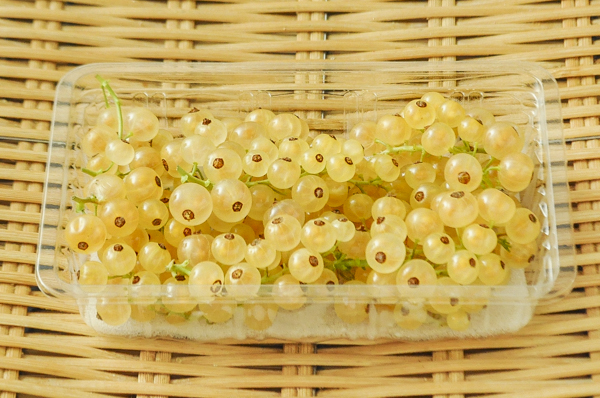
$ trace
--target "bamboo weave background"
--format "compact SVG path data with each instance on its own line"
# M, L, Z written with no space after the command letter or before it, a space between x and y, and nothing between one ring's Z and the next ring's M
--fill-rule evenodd
M491 0L368 1L283 0L279 1L216 0L211 2L180 0L154 1L108 0L50 1L0 0L0 136L9 138L0 142L0 398L25 397L277 397L281 396L364 397L421 396L443 398L480 396L509 397L600 397L600 107L598 103L600 66L600 0L506 0L500 4ZM168 62L318 59L379 61L472 59L481 57L534 61L548 68L559 82L568 148L579 274L574 291L566 300L540 308L533 322L518 334L488 339L416 343L335 341L300 344L265 342L258 344L210 344L101 337L83 323L74 305L43 297L35 288L33 272L44 169L55 85L64 73L75 66L91 62L153 60Z

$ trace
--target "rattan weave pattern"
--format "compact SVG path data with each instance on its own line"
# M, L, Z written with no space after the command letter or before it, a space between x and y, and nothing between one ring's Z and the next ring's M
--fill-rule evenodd
M32 1L0 0L0 165L0 398L23 397L283 397L304 396L341 397L385 397L418 396L446 398L482 396L507 397L600 397L600 149L599 63L600 1L588 0L545 1L541 0L448 0L410 1L361 0L284 0L146 1L118 0ZM44 297L35 288L33 270L48 138L56 83L67 70L85 63L151 60L168 62L189 61L276 61L318 59L348 61L458 60L481 58L534 61L549 69L559 82L567 144L579 272L574 292L563 301L541 307L532 323L516 335L477 340L422 342L320 341L292 344L275 341L209 344L162 340L136 340L99 336L82 322L75 305Z

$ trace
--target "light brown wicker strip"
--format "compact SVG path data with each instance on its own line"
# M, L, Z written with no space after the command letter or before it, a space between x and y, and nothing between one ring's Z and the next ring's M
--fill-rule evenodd
M0 397L196 397L275 397L280 396L381 397L414 396L454 398L469 396L502 397L600 397L600 125L598 100L600 4L597 0L540 1L536 0L437 0L402 2L379 0L326 1L310 0L220 0L209 2L186 0L138 1L129 0L21 1L1 0L0 9L0 201ZM276 61L324 59L332 60L367 61L502 59L534 61L549 69L559 83L562 100L573 214L579 271L574 291L566 300L539 307L532 323L516 335L481 339L428 342L364 341L248 342L228 341L212 344L99 336L82 322L74 305L41 296L35 289L33 271L46 155L55 85L65 72L82 63L113 61ZM339 122L318 120L315 116L312 128L329 128Z

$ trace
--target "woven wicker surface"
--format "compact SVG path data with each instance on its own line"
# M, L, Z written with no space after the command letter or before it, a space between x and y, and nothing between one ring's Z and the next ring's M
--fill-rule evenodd
M110 0L34 1L3 0L0 9L0 136L11 138L0 143L0 393L0 397L98 397L102 396L171 397L274 397L278 396L369 397L421 396L451 398L470 396L519 397L600 397L600 193L600 106L598 100L600 2L588 0L506 0L500 5L492 0L436 0L407 2L288 0L274 1L218 0L208 3L181 0L153 1ZM486 339L411 343L384 341L334 341L299 344L277 342L205 344L162 340L142 340L99 336L82 322L75 305L48 298L36 290L33 272L47 147L55 86L65 72L78 65L94 62L148 60L224 61L330 59L349 61L448 60L481 58L534 61L549 69L559 82L567 144L579 272L573 293L561 302L539 308L531 324L515 335Z

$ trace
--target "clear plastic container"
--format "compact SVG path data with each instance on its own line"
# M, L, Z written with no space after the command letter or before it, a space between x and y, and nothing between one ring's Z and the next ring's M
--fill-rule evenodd
M307 62L303 63L244 63L240 64L186 63L93 64L77 68L67 74L57 87L44 197L36 273L38 285L48 295L77 301L85 321L99 332L133 336L165 336L203 340L280 338L293 340L345 338L392 338L417 340L450 337L477 337L516 331L528 323L538 302L560 299L569 292L576 274L573 249L564 142L557 84L548 72L536 65L525 63L417 63L351 63ZM75 281L77 272L85 257L70 252L65 245L63 229L73 213L71 196L79 194L91 177L81 172L81 165L86 161L79 144L83 133L87 131L104 105L104 98L96 74L108 80L124 104L147 107L158 116L162 128L175 131L179 119L193 107L209 109L217 118L242 118L256 108L266 108L276 113L293 112L306 120L313 133L346 134L360 121L375 121L383 115L400 113L406 103L432 90L461 103L465 108L480 107L490 110L498 120L515 123L525 140L524 150L535 163L534 176L528 188L519 195L521 202L542 221L542 233L538 239L539 251L528 268L514 271L507 285L425 286L398 289L394 286L339 285L329 286L302 285L305 305L295 310L280 309L274 302L283 300L270 285L262 285L256 295L237 297L225 294L216 301L233 317L223 324L206 320L207 311L218 314L204 303L183 315L160 312L149 323L130 320L119 326L110 326L97 317L96 304L109 300L125 304L153 305L174 294L174 290L135 287L130 285L110 285L99 293L84 292ZM396 304L429 309L432 302L459 297L461 305L483 308L470 315L471 325L466 331L454 331L447 327L444 318L430 311L424 324L414 331L396 325L393 313ZM356 305L364 312L359 323L345 323L337 316L333 306ZM183 285L179 293L185 295L187 287ZM299 301L292 297L290 303Z

